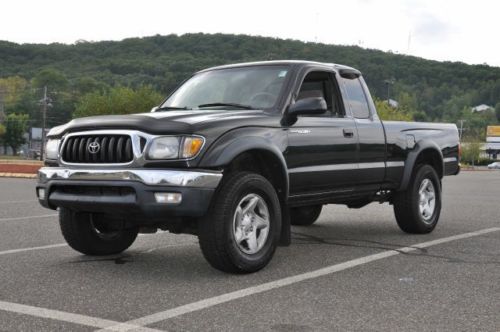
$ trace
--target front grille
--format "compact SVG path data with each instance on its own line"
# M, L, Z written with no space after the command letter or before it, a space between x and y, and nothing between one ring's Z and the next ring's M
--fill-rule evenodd
M71 136L67 138L61 151L61 156L63 161L69 163L126 163L132 161L133 157L132 138L128 135L120 135L97 135Z

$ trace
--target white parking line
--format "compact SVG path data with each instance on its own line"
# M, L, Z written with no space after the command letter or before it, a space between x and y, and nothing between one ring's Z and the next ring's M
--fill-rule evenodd
M30 216L20 217L4 218L0 218L0 222L5 221L11 221L22 220L26 220L40 218L46 218L58 216L58 214L48 214L44 215Z
M56 244L42 246L32 247L15 249L0 251L0 256L3 255L13 254L23 252L41 250L55 248L61 247L65 247L68 245L65 243L60 243Z
M419 249L454 241L474 237L493 232L500 231L500 227L496 227L438 239L413 245L409 247L404 247L397 249L384 251L379 253L355 259L316 270L254 286L191 303L132 320L117 326L109 327L101 331L130 331L129 325L141 326L145 326L193 312L209 308L221 304L282 287L328 275L372 262L404 253L412 252Z
M120 322L83 315L32 306L9 302L0 301L0 310L37 317L72 323L97 328L106 328L110 331L113 331L113 327L118 325L116 324L127 326L127 331L142 331L146 332L161 331L159 330L136 326L125 323L120 324Z

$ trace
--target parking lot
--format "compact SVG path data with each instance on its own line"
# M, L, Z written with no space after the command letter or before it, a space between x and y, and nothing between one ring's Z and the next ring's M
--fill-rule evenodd
M308 227L294 227L292 246L279 248L271 264L260 272L249 275L228 275L213 269L203 259L195 237L162 233L140 236L130 250L120 255L105 257L84 257L65 245L59 230L55 211L40 208L34 196L34 180L0 178L0 331L92 331L102 329L121 331L165 330L172 331L238 331L242 330L267 331L395 330L400 331L500 331L500 171L466 172L444 180L444 207L440 222L433 233L428 235L410 235L402 233L397 226L390 205L372 204L360 210L351 210L341 206L327 206L316 225Z

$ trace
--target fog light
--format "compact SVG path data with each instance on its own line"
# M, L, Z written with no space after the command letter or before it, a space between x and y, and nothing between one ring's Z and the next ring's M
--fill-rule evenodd
M157 203L176 204L177 204L181 203L182 199L182 194L178 193L155 193L155 198Z
M39 200L44 200L45 198L45 189L43 188L39 188L37 191L37 193Z

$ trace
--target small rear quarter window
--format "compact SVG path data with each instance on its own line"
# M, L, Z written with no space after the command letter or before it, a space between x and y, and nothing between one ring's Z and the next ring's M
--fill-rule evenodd
M344 84L347 95L347 101L355 118L359 118L361 119L370 117L370 112L367 100L363 88L359 79L355 78L356 79L342 79Z

